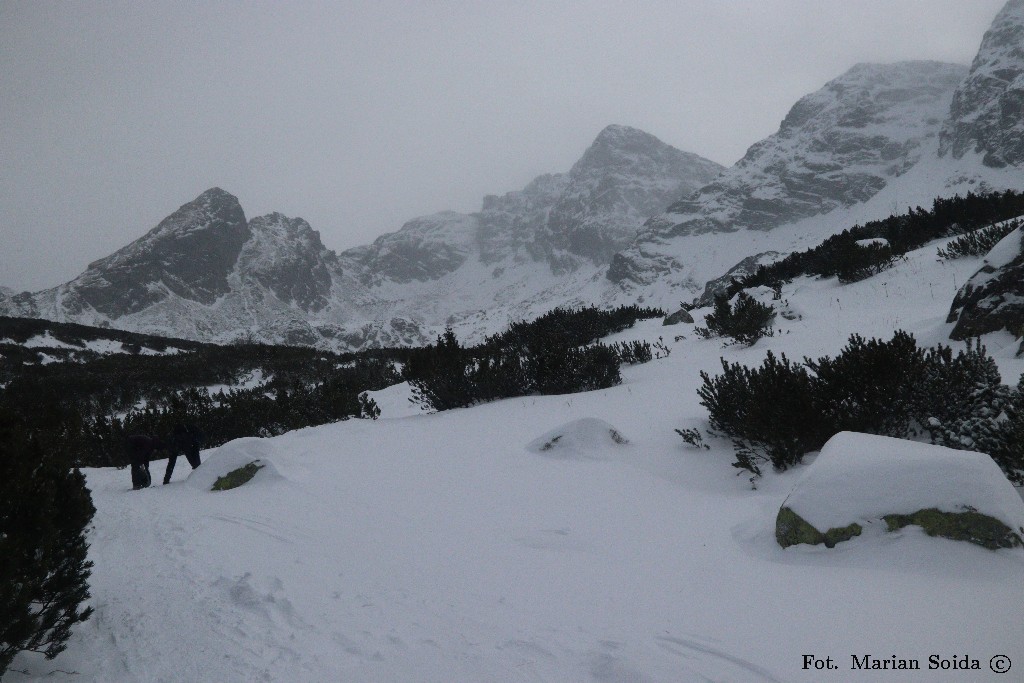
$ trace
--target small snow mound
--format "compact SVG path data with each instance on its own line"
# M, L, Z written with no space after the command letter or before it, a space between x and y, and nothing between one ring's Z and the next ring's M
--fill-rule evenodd
M992 248L987 254L984 259L985 263L992 268L997 269L1003 268L1008 265L1020 256L1022 249L1022 239L1024 239L1024 230L1019 228L1009 233Z
M409 382L402 382L377 391L365 391L360 395L373 400L380 411L379 419L410 417L423 414L427 412L421 404L413 402L413 389Z
M878 247L885 247L889 246L889 241L883 238L869 238L867 239L857 240L856 245L863 248Z
M601 454L629 442L621 432L608 423L597 418L582 418L560 426L531 441L526 447L529 451L560 459L601 459Z
M193 471L185 481L191 487L209 492L218 479L233 471L255 462L261 467L246 485L283 479L271 460L267 456L271 451L265 440L258 438L244 438L232 441L218 448L204 452L205 459L199 467Z
M991 457L982 453L964 451L888 437L841 431L830 439L782 505L821 532L844 529L855 524L881 524L884 517L897 515L905 516L928 510L957 514L970 512L988 516L1005 524L1014 533L1024 536L1024 503Z

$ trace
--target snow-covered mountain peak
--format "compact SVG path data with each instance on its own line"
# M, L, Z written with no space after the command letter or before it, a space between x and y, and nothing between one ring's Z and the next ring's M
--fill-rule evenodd
M865 202L918 162L924 152L933 145L948 111L953 91L968 71L964 66L922 60L892 64L859 64L796 103L784 119L778 132L752 146L741 160L695 194L670 205L667 212L649 220L628 249L615 255L607 275L612 282L649 284L666 273L679 269L673 246L665 249L666 242L685 236L746 230L766 231Z
M245 224L245 216L237 197L219 188L214 187L204 192L193 200L184 204L141 238L130 244L109 257L130 258L138 255L139 251L160 243L185 238L192 233L205 232L225 232L241 223ZM101 259L97 264L103 263L107 259Z
M591 145L568 173L568 184L551 210L546 231L552 262L572 271L580 260L596 264L607 264L615 252L627 246L632 240L640 224L647 218L658 213L676 197L690 195L722 171L723 166L692 153L681 151L640 130L620 125L611 125L602 130Z
M485 278L485 283L475 282L472 288L481 292L473 305L513 285L504 274L523 266L538 266L557 276L588 266L606 264L614 253L629 243L644 219L662 210L672 199L698 189L722 170L718 164L667 145L651 135L628 126L614 125L604 128L568 173L540 175L519 191L484 197L481 210L470 215L446 212L410 220L399 231L382 236L372 244L343 252L340 259L369 287L386 287L378 294L386 300L416 300L426 293L408 289L435 282L450 292L448 278L457 272L473 273L472 278ZM436 305L436 294L430 288L431 305Z
M65 312L74 315L92 310L111 319L138 312L172 295L208 305L230 290L227 279L250 232L244 213L236 197L218 188L212 188L182 206L142 237L107 257L91 263L85 272L70 283L49 291L53 294L43 299L58 298Z
M1024 0L1010 0L997 15L984 37L979 51L971 66L970 74L956 91L951 105L949 118L942 132L940 155L950 155L957 160L972 152L983 155L983 163L989 167L1024 166Z
M891 64L859 63L817 91L802 98L791 109L780 125L779 137L791 137L803 131L815 131L835 127L859 129L895 122L901 126L896 130L887 131L909 137L916 131L904 125L922 117L922 108L941 110L940 119L945 117L943 98L957 86L967 71L963 66L931 61L908 61ZM745 161L752 155L748 152Z
M319 234L302 218L289 218L277 212L254 218L248 223L253 237L244 245L235 269L241 278L247 278L272 291L280 301L292 304L305 311L317 311L328 305L333 280L332 272L338 265L337 254L323 246Z

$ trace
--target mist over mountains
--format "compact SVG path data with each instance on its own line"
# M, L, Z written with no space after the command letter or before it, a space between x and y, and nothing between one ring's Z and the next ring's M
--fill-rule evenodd
M520 318L535 316L556 306L642 304L669 307L699 295L706 283L752 255L767 251L788 252L850 226L961 192L1024 187L1024 0L1011 0L996 17L970 67L928 61L857 65L793 105L776 133L757 143L731 169L672 147L641 131L617 124L605 128L568 172L540 176L521 190L484 198L480 210L470 214L447 212L417 218L366 245L335 254L305 220L275 213L248 219L234 195L214 187L180 208L139 239L91 265L73 281L35 293L0 290L0 314L75 322L210 341L252 340L346 349L424 343L450 325L463 337L478 338Z

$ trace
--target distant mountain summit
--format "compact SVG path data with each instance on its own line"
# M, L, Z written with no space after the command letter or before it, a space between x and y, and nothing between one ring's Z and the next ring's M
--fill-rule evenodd
M971 66L969 75L955 91L948 119L942 131L940 155L950 155L957 159L971 153L981 154L984 165L1000 168L1010 165L1024 166L1024 0L1010 0L999 13L984 36L980 49Z
M968 72L964 66L932 62L905 62L885 65L860 63L816 92L801 98L788 112L777 133L751 146L742 159L694 196L682 198L645 224L633 246L616 256L608 273L609 280L648 284L675 268L673 250L657 248L668 240L689 235L744 230L767 231L789 223L863 203L920 160L928 140L936 138L947 115L953 92Z
M725 167L692 153L682 152L635 128L613 125L604 129L567 175L567 182L549 214L546 230L552 260L556 261L560 254L587 259L594 264L607 264L615 253L631 242L639 225L649 217L662 211L668 202L680 196L689 196L723 171Z
M692 192L722 170L716 163L673 148L641 131L623 126L607 127L568 173L540 176L521 191L484 199L482 210L476 214L441 213L416 219L371 244L337 254L323 245L319 235L305 220L274 213L248 220L236 197L216 187L185 204L138 240L95 262L74 280L41 293L0 293L0 313L75 322L219 342L241 339L353 349L376 345L422 344L459 310L484 308L498 300L513 300L539 288L583 266L604 263L631 240L641 222L681 193Z
M835 232L958 193L1024 188L1024 0L1010 0L995 18L971 67L927 61L858 65L796 102L772 136L752 145L742 159L729 169L668 145L637 129L616 125L605 127L568 172L540 175L521 190L485 197L477 213L443 212L414 219L369 244L334 254L305 220L274 214L247 220L236 198L215 187L183 206L140 239L90 266L75 280L44 292L16 294L0 291L0 314L48 318L207 341L253 340L346 349L426 343L448 325L464 340L477 341L513 321L538 316L557 306L637 304L675 308L705 291L706 284L755 267L757 262L814 245Z
M591 277L606 266L614 253L631 242L643 221L681 195L690 194L723 171L720 165L691 153L681 151L636 128L614 125L606 127L567 173L540 175L521 190L484 198L480 211L470 214L445 212L411 220L398 231L384 235L370 244L338 254L343 268L356 275L371 295L395 304L392 311L401 311L403 315L455 325L463 335L509 321L550 309L552 302L580 304L590 300L589 294L577 297L567 283ZM562 286L560 294L548 291Z
M92 310L111 319L139 312L172 296L209 305L231 290L228 278L243 246L252 236L244 214L236 198L219 188L213 188L181 207L141 238L105 258L90 264L83 274L54 293L54 304L59 293L60 304L69 316Z
M471 214L445 212L408 221L398 232L383 235L372 244L343 252L340 258L362 272L367 286L435 281L465 266L503 268L526 262L545 262L555 274L571 272L586 264L607 264L615 252L629 244L641 223L677 197L692 193L720 173L724 167L697 155L675 149L643 131L620 125L606 126L568 173L539 176L522 190L484 198L481 211Z

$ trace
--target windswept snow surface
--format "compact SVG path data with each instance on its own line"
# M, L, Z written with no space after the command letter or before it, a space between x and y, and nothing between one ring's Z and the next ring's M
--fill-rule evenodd
M584 394L512 399L460 410L374 421L353 420L265 439L243 439L203 453L204 464L193 473L181 462L171 485L131 493L127 470L97 469L86 472L98 511L91 537L93 619L75 628L68 650L52 662L21 654L4 680L478 682L488 681L813 682L875 680L868 672L851 670L851 655L919 660L922 670L889 674L890 681L1016 681L1024 667L1023 550L994 550L926 535L917 528L853 539L834 549L804 546L781 549L774 540L774 515L805 469L764 476L755 490L734 470L728 442L710 439L711 450L687 448L672 429L707 426L696 392L700 371L720 372L719 358L759 365L768 349L795 358L838 353L852 331L888 339L895 328L907 329L923 344L945 343L950 327L943 321L956 289L978 268L980 258L938 263L932 244L885 273L853 285L804 278L783 287L783 298L804 314L752 348L728 347L692 334L692 325L675 325L665 338L671 357L624 369L622 386ZM627 443L593 441L594 457L555 458L526 448L531 442L578 420L602 420L629 437ZM214 475L256 459L267 465L249 484L228 492L209 492ZM986 338L1007 382L1016 382L1023 368L1009 335ZM978 659L981 671L927 670L931 656ZM611 338L655 340L667 332L657 319ZM994 655L1009 656L1014 669L1001 677L988 669ZM805 655L832 659L836 670L804 669Z

